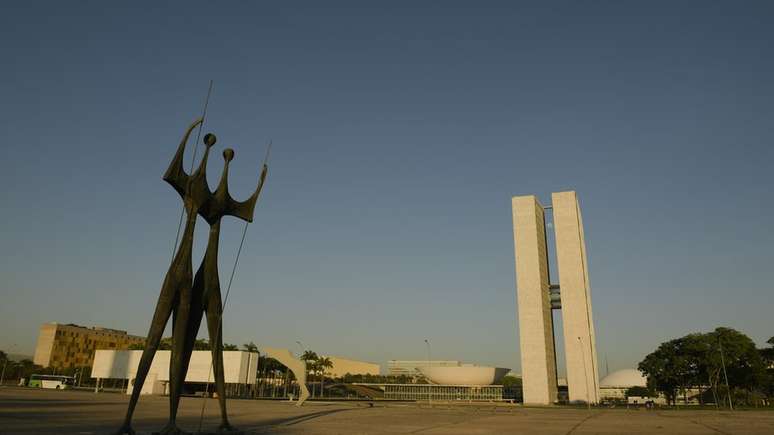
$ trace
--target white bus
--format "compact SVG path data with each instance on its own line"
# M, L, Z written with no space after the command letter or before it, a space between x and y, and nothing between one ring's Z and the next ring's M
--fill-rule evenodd
M51 375L32 374L28 386L30 387L54 389L62 389L71 388L74 383L74 377L70 376Z

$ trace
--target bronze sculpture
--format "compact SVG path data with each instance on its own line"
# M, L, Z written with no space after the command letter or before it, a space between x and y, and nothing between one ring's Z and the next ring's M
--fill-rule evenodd
M216 387L218 393L221 412L221 424L218 431L233 431L226 414L222 350L222 307L217 269L217 253L221 218L225 215L231 215L248 222L252 222L254 209L267 174L267 167L264 163L258 187L250 198L243 202L234 201L228 193L227 179L229 163L233 157L233 150L224 150L225 165L219 185L214 193L210 191L206 178L206 167L210 149L216 142L215 135L209 134L204 136L205 152L196 171L190 175L185 173L183 166L183 155L190 135L194 128L202 123L201 117L188 128L163 178L178 192L183 200L186 216L182 240L165 277L133 385L133 389L124 422L118 434L134 434L131 424L131 419L144 383L170 315L173 319L172 348L170 366L170 412L168 424L160 434L176 434L183 433L176 425L176 417L180 396L203 313L206 313L211 345ZM209 240L205 255L194 280L192 272L192 251L194 227L199 214L210 224Z

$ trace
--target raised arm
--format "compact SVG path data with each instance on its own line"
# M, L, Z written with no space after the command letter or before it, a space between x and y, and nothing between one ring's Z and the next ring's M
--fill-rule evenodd
M252 223L255 206L267 176L268 166L264 163L257 188L250 198L242 202L235 201L229 195L225 214L233 216Z
M185 171L183 167L183 160L185 148L190 135L194 128L202 123L202 117L193 122L186 131L170 164L163 177L163 180L167 182L183 197L185 197L185 191L189 175Z

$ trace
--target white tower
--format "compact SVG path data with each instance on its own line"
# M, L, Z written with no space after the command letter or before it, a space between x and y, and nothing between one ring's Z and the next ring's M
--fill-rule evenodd
M552 193L552 207L543 207L533 195L512 197L517 293L524 404L551 404L557 400L556 363L552 309L562 309L569 401L576 403L599 403L599 389L596 349L583 227L576 192ZM559 284L550 284L545 217L545 209L553 209Z

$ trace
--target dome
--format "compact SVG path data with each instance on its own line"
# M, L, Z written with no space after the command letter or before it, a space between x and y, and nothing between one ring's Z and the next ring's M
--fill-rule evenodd
M444 385L490 385L500 381L511 369L505 368L501 368L478 366L459 366L455 367L437 366L419 367L417 369L430 380L430 383Z
M622 369L609 374L600 381L600 387L606 388L617 387L622 387L627 388L637 386L646 387L647 379L643 376L641 372L635 369Z

